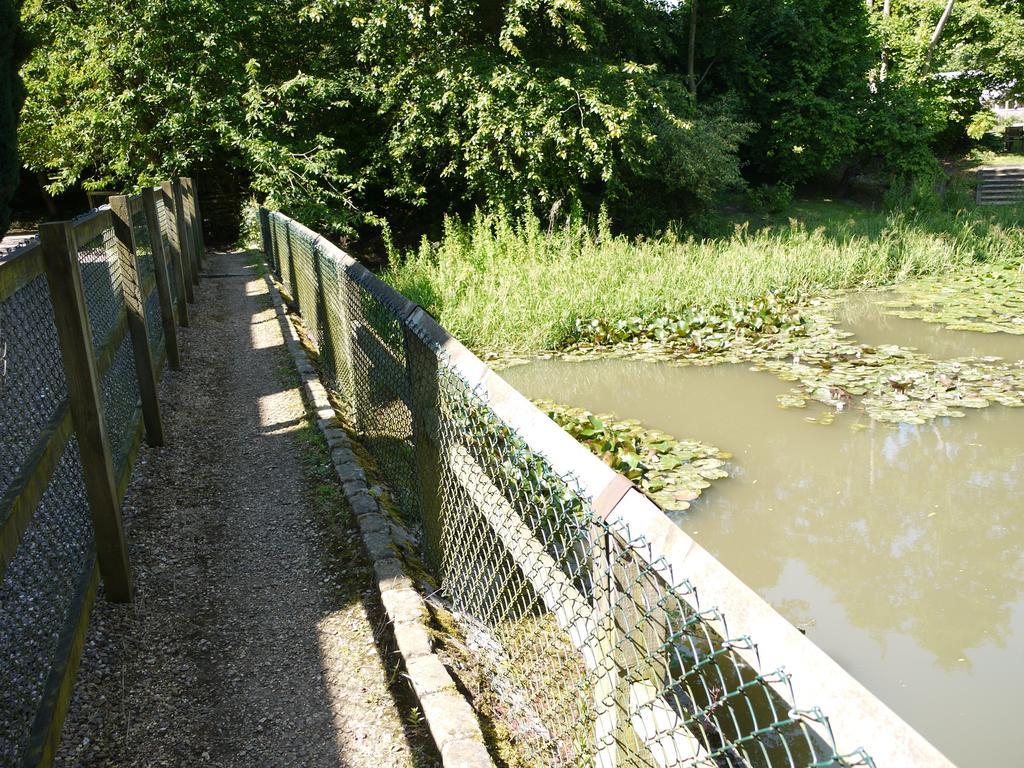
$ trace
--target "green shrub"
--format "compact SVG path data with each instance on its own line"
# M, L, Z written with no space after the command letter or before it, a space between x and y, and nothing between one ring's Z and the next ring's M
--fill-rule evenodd
M776 214L783 213L789 209L793 202L794 189L792 184L783 182L778 184L756 187L750 190L750 202L755 210L763 213Z

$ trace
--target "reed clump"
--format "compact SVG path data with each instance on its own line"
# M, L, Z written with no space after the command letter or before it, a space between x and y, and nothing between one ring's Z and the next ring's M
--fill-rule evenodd
M742 223L721 237L698 237L672 232L648 239L614 234L606 218L589 224L577 216L550 227L534 216L515 217L502 213L477 213L470 221L447 220L440 240L403 253L393 253L384 277L397 289L432 312L445 327L475 350L524 353L557 348L573 341L583 321L597 320L610 324L646 323L729 307L770 296L803 295L825 290L894 284L911 277L966 271L983 264L1014 266L1024 264L1024 209L876 212L844 207L842 216L808 223L796 218L756 229Z

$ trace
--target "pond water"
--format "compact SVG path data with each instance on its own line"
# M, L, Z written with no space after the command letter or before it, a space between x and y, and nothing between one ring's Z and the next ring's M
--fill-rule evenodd
M543 360L508 369L501 375L526 395L639 421L680 438L701 440L733 454L727 479L714 482L688 512L675 514L673 519L845 668L960 765L1017 765L1022 762L1015 740L1024 670L1024 410L993 406L957 419L943 418L920 425L884 425L853 408L826 425L807 421L817 410L781 410L775 399L791 386L772 375L735 365L681 367L663 363L605 359L585 361ZM918 321L899 320L899 333L891 326L871 328L870 316L857 331L879 333L879 341L907 343ZM915 345L939 355L946 339L919 330ZM1024 337L1010 339L1024 353Z
M1024 359L1024 337L1003 333L985 333L950 330L939 324L917 319L906 319L887 314L880 301L899 300L899 294L866 292L848 296L838 307L835 315L841 327L854 333L859 342L870 345L895 344L916 349L939 359L973 356L992 356L1011 360Z

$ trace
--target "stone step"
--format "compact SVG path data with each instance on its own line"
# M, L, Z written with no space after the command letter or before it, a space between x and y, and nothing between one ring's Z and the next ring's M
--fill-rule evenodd
M1010 187L996 187L984 186L980 188L979 194L1007 194L1012 195L1017 194L1024 190L1024 186Z
M1024 203L1024 195L1020 195L1016 197L1002 197L996 196L988 198L978 198L978 205L994 205L1004 203L1008 205L1015 204Z
M1024 185L1018 187L1010 188L980 187L977 193L981 196L1007 196L1012 197L1024 195Z
M1015 179L1024 178L1024 169L1007 169L1009 170L993 171L980 171L977 175L982 179L988 180L991 179Z
M982 181L979 183L979 187L986 188L1016 188L1024 186L1024 178L1020 179L1002 179L990 181Z
M1024 192L1024 184L1018 185L982 185L978 187L981 193L1002 193L1015 194L1020 192Z

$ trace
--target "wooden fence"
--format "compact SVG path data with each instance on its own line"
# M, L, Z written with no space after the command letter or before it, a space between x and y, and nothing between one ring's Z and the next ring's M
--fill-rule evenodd
M108 204L71 221L42 224L37 237L0 256L0 435L5 470L0 469L0 687L0 715L7 733L0 737L0 763L39 766L53 763L84 641L89 615L101 579L107 599L120 602L132 600L132 581L121 508L141 440L160 446L165 440L156 385L167 363L174 370L182 365L176 327L189 325L188 304L193 301L205 250L194 186L190 178L179 178L130 196L111 196ZM83 509L84 525L76 529L72 520L76 509Z

